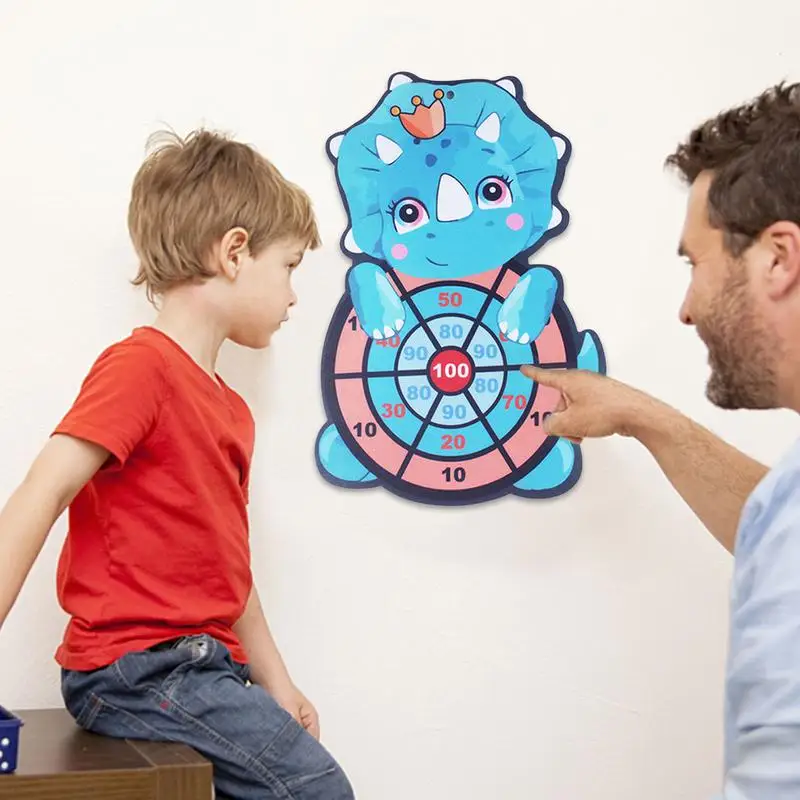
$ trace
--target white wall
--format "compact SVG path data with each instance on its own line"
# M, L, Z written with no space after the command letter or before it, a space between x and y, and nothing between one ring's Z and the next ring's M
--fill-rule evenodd
M575 148L562 198L572 215L571 228L541 253L565 274L568 303L580 324L600 331L612 374L661 395L761 459L774 460L798 429L784 414L723 415L704 401L705 353L692 331L680 327L676 312L689 275L674 255L683 209L683 192L661 168L662 158L696 121L785 77L793 79L800 13L794 0L761 0L756 14L734 14L725 0L535 4L513 0L504 4L387 3L381 11L368 0L319 3L114 1L0 0L0 258L2 282L0 417L0 501L7 497L74 394L96 352L150 314L145 302L126 284L135 266L124 226L128 190L148 134L165 123L182 132L200 124L221 127L257 145L315 197L327 247L309 257L296 279L301 304L268 355L226 352L222 368L253 405L260 429L252 510L257 576L278 638L297 681L319 706L326 742L342 761L363 798L390 800L461 798L621 800L701 798L717 789L720 774L722 693L730 559L712 542L636 443L620 440L588 443L580 487L558 502L503 501L476 508L445 510L402 503L383 491L348 493L327 486L316 474L312 445L322 418L317 365L328 319L342 291L345 263L336 248L344 218L323 145L326 136L367 112L394 70L405 69L436 79L519 75L532 108L570 137ZM52 656L65 621L54 599L54 567L65 530L60 521L0 637L0 702L16 708L59 704L58 673Z

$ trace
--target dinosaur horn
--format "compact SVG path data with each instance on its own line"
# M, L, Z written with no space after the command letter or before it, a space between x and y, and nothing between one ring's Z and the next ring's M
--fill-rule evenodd
M463 185L455 177L445 172L440 178L437 195L437 217L439 221L444 222L456 221L467 217L474 211L469 194Z

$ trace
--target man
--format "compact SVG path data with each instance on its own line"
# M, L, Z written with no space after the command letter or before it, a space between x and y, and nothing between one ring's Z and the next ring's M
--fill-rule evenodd
M619 434L637 439L648 449L679 493L715 537L736 557L732 598L730 648L726 682L725 771L722 799L729 800L787 800L800 798L800 444L795 444L780 464L769 470L658 400L608 377L579 371L551 372L524 367L525 375L559 390L563 399L547 424L549 433L576 440ZM786 408L800 411L800 84L778 84L748 104L727 111L699 126L667 161L691 186L679 252L691 265L691 282L680 312L681 321L694 326L708 350L711 372L706 395L718 407L758 409Z

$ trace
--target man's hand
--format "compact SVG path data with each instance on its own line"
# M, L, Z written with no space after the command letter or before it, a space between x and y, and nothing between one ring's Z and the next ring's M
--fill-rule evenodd
M557 389L561 395L560 401L553 413L544 419L543 426L548 434L565 438L578 443L584 438L594 438L614 435L633 436L638 421L657 410L659 404L655 399L627 385L595 372L579 370L555 370L524 366L520 369L523 374L542 385Z
M543 421L547 434L580 442L583 438L604 437L616 434L635 438L648 449L668 479L707 528L729 552L734 552L740 514L747 497L767 472L768 468L742 453L675 409L647 394L603 375L579 370L545 370L525 365L520 371L528 377L561 393L561 399L554 412Z
M320 729L318 713L313 705L293 683L287 682L274 687L266 687L273 698L305 728L316 739L320 739Z

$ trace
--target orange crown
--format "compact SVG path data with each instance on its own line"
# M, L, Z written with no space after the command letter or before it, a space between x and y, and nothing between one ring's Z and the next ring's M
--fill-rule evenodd
M399 106L393 106L390 110L393 116L398 117L405 130L415 137L421 139L432 139L439 135L445 129L445 110L442 101L444 94L443 89L436 89L433 94L435 99L429 106L425 106L419 96L412 97L412 104L416 107L412 113L402 112Z

